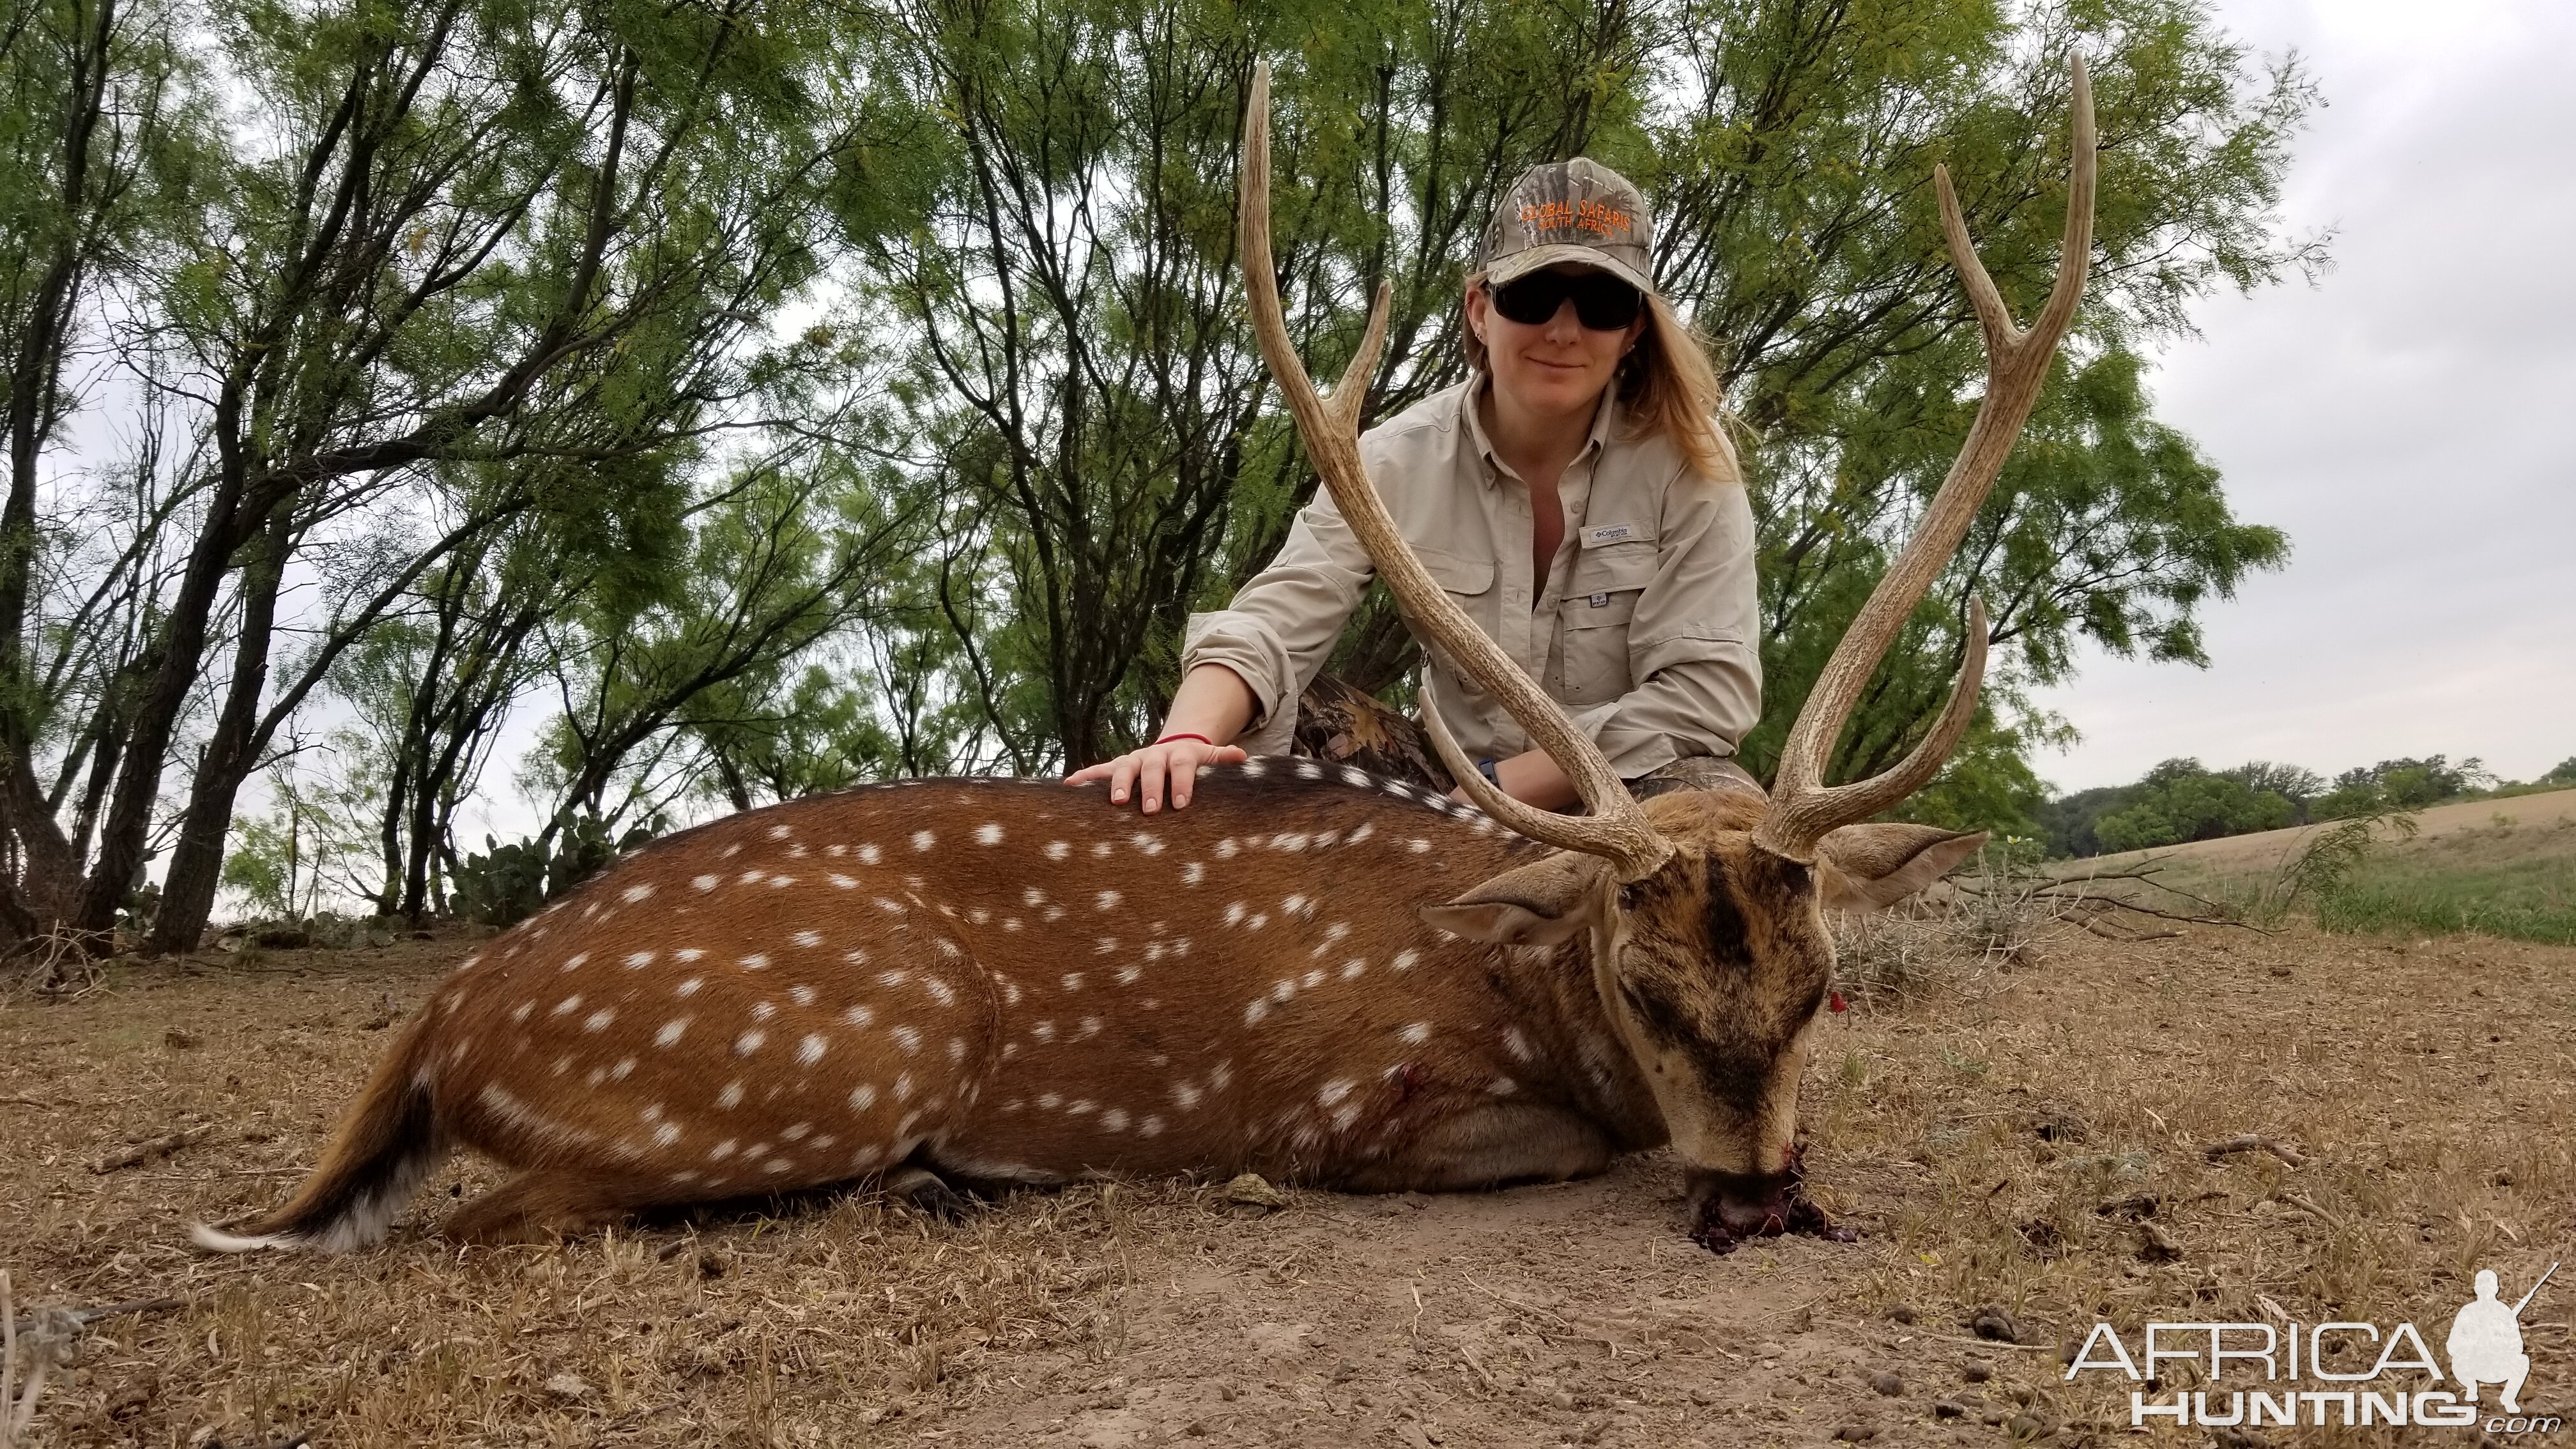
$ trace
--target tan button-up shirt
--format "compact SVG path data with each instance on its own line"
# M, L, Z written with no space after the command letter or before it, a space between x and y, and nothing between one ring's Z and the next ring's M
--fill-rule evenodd
M1683 755L1729 756L1759 717L1760 684L1752 518L1744 487L1699 475L1667 437L1627 437L1615 399L1605 396L1585 446L1557 484L1568 524L1542 590L1534 585L1531 492L1496 456L1472 404L1481 376L1430 397L1361 437L1360 454L1405 539L1458 605L1592 737L1623 777L1635 779ZM1327 493L1321 492L1300 512L1280 553L1220 611L1190 616L1182 667L1216 662L1234 670L1256 694L1258 715L1238 743L1258 754L1288 753L1298 695L1324 665L1374 569ZM1507 758L1532 747L1518 725L1440 651L1431 649L1425 697L1471 758Z

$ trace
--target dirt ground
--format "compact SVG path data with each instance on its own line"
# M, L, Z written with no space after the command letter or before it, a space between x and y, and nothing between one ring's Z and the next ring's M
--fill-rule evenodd
M1275 1213L1228 1203L1218 1185L1143 1181L1019 1196L954 1226L858 1195L521 1249L461 1250L423 1232L483 1172L460 1160L425 1193L387 1247L342 1258L198 1255L184 1226L273 1202L292 1185L398 1017L467 946L461 939L123 970L72 1002L0 1001L0 1256L25 1307L179 1300L91 1324L75 1368L48 1388L32 1443L54 1445L746 1445L1759 1445L2127 1442L2127 1382L2103 1374L2062 1382L2061 1354L2103 1316L2136 1340L2146 1320L2413 1320L2436 1346L2481 1266L2519 1293L2555 1258L2576 1258L2576 950L2467 938L2412 942L2196 929L2175 938L2117 943L2071 934L2016 965L1959 966L1936 988L1832 1017L1812 1063L1804 1119L1815 1191L1860 1241L1768 1240L1719 1258L1687 1242L1674 1164L1656 1153L1584 1183L1444 1198L1295 1194ZM2576 1415L2576 1284L2564 1272L2524 1314L2529 1412ZM2225 1444L2479 1442L2477 1430L2232 1431ZM1980 1342L1967 1323L1989 1305L2017 1318L2026 1346ZM2211 1158L2207 1145L2249 1131L2285 1142L2301 1167L2259 1150ZM2149 1442L2204 1444L2210 1431L2157 1428ZM99 1170L146 1142L176 1150Z

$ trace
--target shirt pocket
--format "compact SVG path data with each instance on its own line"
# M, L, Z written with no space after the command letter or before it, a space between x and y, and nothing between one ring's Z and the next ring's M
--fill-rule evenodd
M1558 614L1566 705L1586 706L1614 700L1633 689L1628 641L1634 613L1645 588L1652 582L1658 565L1656 544L1650 539L1585 547L1578 556Z

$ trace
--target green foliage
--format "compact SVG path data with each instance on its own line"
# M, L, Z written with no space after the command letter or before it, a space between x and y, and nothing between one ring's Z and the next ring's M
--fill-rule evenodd
M2541 783L2576 785L2576 757L2569 757L2538 778Z
M2285 827L2296 822L2299 813L2293 802L2271 789L2254 789L2233 775L2207 772L2195 760L2177 759L2158 766L2119 810L2097 817L2092 828L2102 851L2121 852Z
M2394 811L2409 811L2463 796L2495 780L2474 756L2453 767L2442 754L2425 758L2399 758L2345 771L2336 777L2333 789L2316 800L2312 811L2318 819L2351 819Z
M487 852L470 855L455 867L455 907L461 917L496 927L511 926L565 895L625 853L643 845L661 831L660 820L637 824L616 835L599 816L585 815L560 817L545 835L504 844L486 835Z
M1939 776L1898 808L1896 818L1964 830L1987 830L1999 837L1997 849L2043 834L2037 819L2047 804L2045 787L2028 764L2020 732L1996 726L1983 710Z

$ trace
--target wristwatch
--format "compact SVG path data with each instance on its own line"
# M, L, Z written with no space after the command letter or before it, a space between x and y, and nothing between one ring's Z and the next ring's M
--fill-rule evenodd
M1499 781L1496 760L1492 758L1477 760L1476 769L1498 792L1502 788Z

